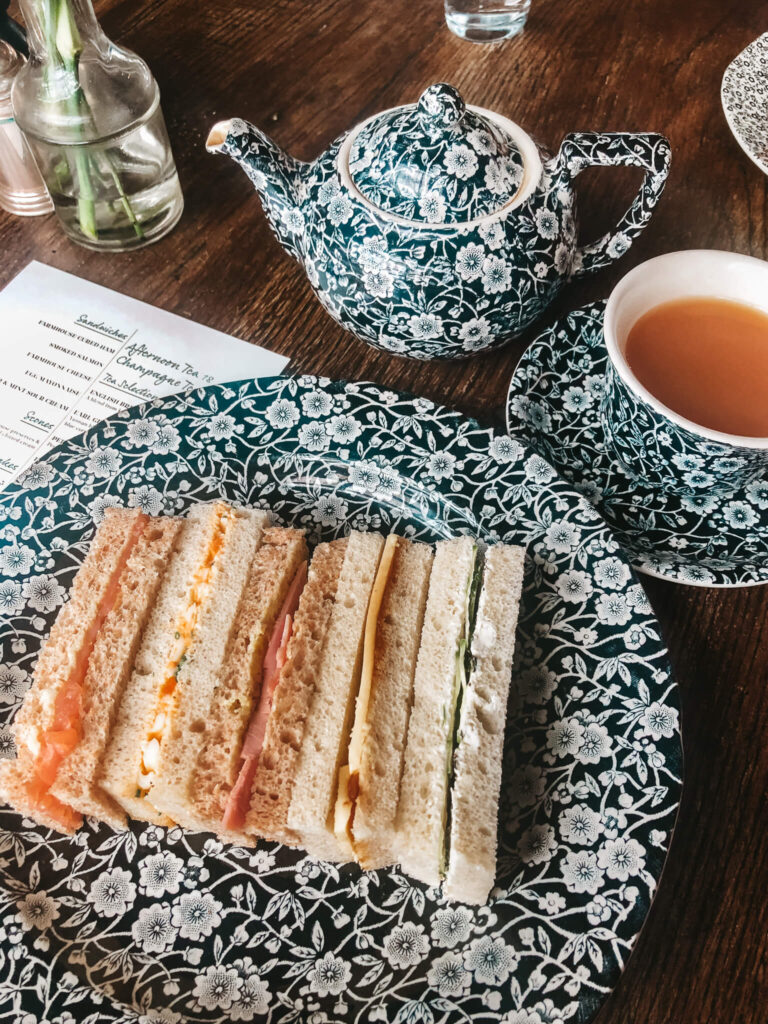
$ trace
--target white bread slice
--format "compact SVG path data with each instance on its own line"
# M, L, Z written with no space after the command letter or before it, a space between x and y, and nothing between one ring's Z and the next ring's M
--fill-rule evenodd
M354 849L357 861L366 869L380 868L396 862L396 819L415 673L433 556L431 546L401 540L396 551L377 622L372 683L367 718L364 728L353 823Z
M497 823L507 705L515 644L515 633L523 581L525 548L496 544L487 552L471 650L475 663L469 678L461 708L458 744L455 755L451 807L449 862L443 892L451 899L471 904L485 904L494 883L496 870Z
M460 641L464 634L467 596L474 564L475 543L470 537L437 542L414 682L414 701L411 713L398 811L397 838L399 860L404 872L434 887L440 883L444 850L448 787L448 755L454 727L456 662Z
M296 845L299 837L286 824L301 747L324 649L348 541L344 538L317 546L310 564L308 580L302 593L287 651L286 662L280 674L274 693L272 707L252 788L250 808L246 816L245 831L249 834Z
M239 607L230 646L220 672L207 716L203 742L198 757L191 796L192 810L201 828L215 832L226 841L252 845L253 838L223 830L222 822L228 797L238 777L242 744L261 691L263 661L276 620L292 582L301 564L309 560L303 530L273 527L265 530L253 561L248 582Z
M210 549L218 528L217 514L229 508L222 501L193 506L183 525L178 548L169 565L137 655L134 670L123 694L101 769L101 785L131 817L156 824L171 825L174 820L156 808L149 797L141 795L137 787L143 744L154 719L170 656L176 643L175 634L180 615L190 605L194 576ZM249 516L238 509L235 522L241 522ZM260 530L263 519L258 518L256 527ZM220 555L226 555L226 543Z
M379 534L352 531L349 537L314 693L301 747L287 822L289 829L296 832L300 845L311 855L324 860L342 862L347 858L335 836L331 818L336 796L338 770L346 754L360 674L366 617L371 592L384 541Z
M96 639L83 686L83 739L61 763L51 793L80 812L96 817L117 829L126 827L125 815L121 807L95 783L110 731L116 716L122 692L130 676L143 632L175 543L179 537L183 519L163 517L150 520L141 535L121 576L119 594Z
M146 518L138 509L107 509L102 523L93 537L84 560L73 582L68 601L61 609L43 646L35 668L32 684L14 721L14 735L18 753L17 759L0 761L0 797L22 813L43 825L60 832L73 832L83 819L70 811L71 825L64 826L54 812L50 813L29 795L28 789L35 776L35 765L40 749L42 734L53 725L57 695L68 684L77 664L89 654L87 626L95 620L108 592L111 578L133 547L132 533ZM51 797L54 807L59 801Z
M202 605L194 633L183 664L177 676L175 710L161 743L160 764L149 797L155 808L187 829L205 829L207 824L196 817L191 799L191 786L201 745L204 737L206 720L221 667L227 655L239 605L249 576L251 563L268 520L265 512L237 509L234 521L213 567L208 598Z

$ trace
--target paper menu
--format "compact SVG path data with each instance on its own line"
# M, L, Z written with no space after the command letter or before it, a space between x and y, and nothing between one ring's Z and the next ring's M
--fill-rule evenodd
M194 387L244 378L279 374L289 361L284 357L37 262L30 263L0 294L0 490L54 445L88 429L112 413L147 400Z

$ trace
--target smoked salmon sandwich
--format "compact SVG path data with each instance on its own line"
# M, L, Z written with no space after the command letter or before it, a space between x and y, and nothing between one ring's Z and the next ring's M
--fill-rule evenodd
M15 760L0 762L0 796L23 814L59 832L74 832L82 823L82 814L92 815L118 828L126 827L124 810L98 782L99 771L120 698L129 679L156 596L179 541L184 520L173 518L150 518L138 510L108 508L72 586L68 602L62 607L36 665L32 685L15 719L14 732L18 755Z

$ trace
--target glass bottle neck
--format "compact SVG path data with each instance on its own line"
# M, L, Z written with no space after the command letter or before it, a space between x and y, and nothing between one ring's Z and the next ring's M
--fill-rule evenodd
M41 62L52 61L56 63L74 61L86 46L102 49L102 45L109 44L96 19L91 0L18 0L27 29L31 60Z

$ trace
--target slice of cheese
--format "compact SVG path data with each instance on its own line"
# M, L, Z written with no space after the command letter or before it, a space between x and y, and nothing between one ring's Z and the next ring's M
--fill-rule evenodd
M400 538L395 535L389 535L385 542L370 597L366 619L363 656L360 683L355 708L355 716L348 749L347 762L339 771L338 794L334 812L334 832L343 849L354 859L354 813L359 783L359 773L364 739L367 731L367 720L373 677L376 635L379 614L391 571L395 554Z
M351 861L355 860L355 856L351 826L355 805L349 794L349 780L350 774L349 765L344 765L339 769L338 784L338 795L334 811L334 832L337 840L347 860Z

